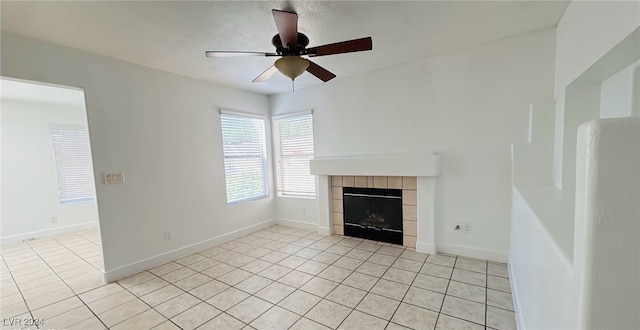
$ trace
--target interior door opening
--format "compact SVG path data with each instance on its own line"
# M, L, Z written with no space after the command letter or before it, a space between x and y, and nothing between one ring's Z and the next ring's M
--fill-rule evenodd
M54 248L84 260L99 272L104 269L99 228L99 220L95 187L96 182L93 167L84 91L78 88L47 84L4 77L0 77L1 86L0 139L2 149L0 182L2 190L0 207L2 216L0 238L3 248L13 245L25 244L38 254L39 249Z

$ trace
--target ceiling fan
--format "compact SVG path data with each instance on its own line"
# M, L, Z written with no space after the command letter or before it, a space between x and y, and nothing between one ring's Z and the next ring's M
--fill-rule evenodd
M337 76L306 58L311 57L372 50L372 38L368 37L340 42L308 48L309 40L305 34L298 32L298 15L294 12L273 9L272 13L279 33L272 38L272 43L276 48L275 52L229 51L205 51L207 57L259 56L274 57L281 57L270 67L251 82L261 82L267 80L277 71L294 80L306 70L324 82L329 81Z

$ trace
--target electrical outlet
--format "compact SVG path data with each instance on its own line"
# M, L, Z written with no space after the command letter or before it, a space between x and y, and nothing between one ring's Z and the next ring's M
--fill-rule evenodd
M167 240L172 240L173 238L172 231L165 231L164 234L164 239Z
M301 214L304 214L302 215L306 214L306 208L305 206L301 206L300 208Z
M454 227L455 232L456 231L463 232L464 234L468 234L471 230L471 224L467 223L456 223Z
M125 183L125 179L124 172L105 172L104 175L104 183L106 184L110 184Z
M51 219L51 223L57 223L57 216L52 216Z

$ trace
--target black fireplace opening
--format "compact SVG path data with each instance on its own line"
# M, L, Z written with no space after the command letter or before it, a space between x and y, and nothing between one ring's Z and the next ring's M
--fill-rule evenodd
M349 236L363 238L378 241L401 245L403 245L403 236L402 189L361 188L343 187L343 204L344 226L344 235Z

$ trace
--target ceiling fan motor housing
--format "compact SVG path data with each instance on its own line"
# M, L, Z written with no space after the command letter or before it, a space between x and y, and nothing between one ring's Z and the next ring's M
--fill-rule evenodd
M297 49L291 49L283 45L279 34L274 35L272 39L272 43L276 48L276 53L281 56L292 55L304 55L306 46L309 44L309 39L305 34L298 32L297 35Z

